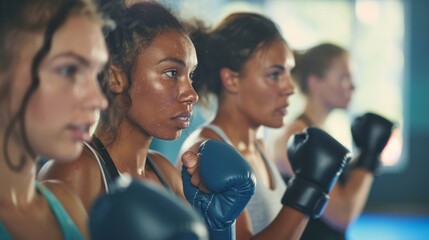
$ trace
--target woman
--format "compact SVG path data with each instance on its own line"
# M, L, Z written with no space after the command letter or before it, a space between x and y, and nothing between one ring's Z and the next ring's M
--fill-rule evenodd
M323 128L326 119L331 111L335 109L346 109L350 102L354 87L351 77L348 52L342 47L328 43L324 43L311 48L302 54L296 54L296 65L293 71L294 77L301 91L306 97L306 105L303 113L282 130L282 134L275 141L273 150L277 164L283 175L290 179L294 174L287 156L285 147L291 135L302 131L308 127L313 126ZM356 165L341 176L339 183L332 189L330 202L322 218L310 222L301 239L345 239L347 227L361 213L369 193L374 177L375 165L379 165L379 155L386 144L391 132L392 126L390 122L374 114L368 114L361 120L356 121L353 137L360 133L361 142L356 142L361 149L361 154L356 156ZM366 148L378 148L369 155L362 155L362 145L369 144L373 145Z
M88 211L97 196L108 191L110 180L115 178L119 173L128 173L134 178L145 179L170 189L178 195L183 197L183 192L180 175L168 160L158 153L149 151L150 142L154 136L163 139L175 139L180 136L181 130L187 128L192 115L192 106L199 99L192 86L191 77L197 64L197 60L194 48L184 29L173 15L160 5L152 2L143 2L124 9L124 14L120 17L111 16L117 23L116 30L108 34L107 43L110 52L112 61L110 69L110 90L114 96L113 103L118 106L111 105L106 113L102 114L91 143L85 147L83 153L76 161L67 163L48 162L41 170L39 177L43 179L58 179L70 184L80 197ZM115 114L119 114L117 123L110 121Z
M176 17L159 3L147 1L127 7L120 5L123 9L114 8L117 12L112 15L117 24L116 30L108 34L107 41L112 61L110 68L109 90L113 93L116 106L112 105L101 118L90 144L87 144L81 156L74 162L66 163L48 162L41 170L39 177L43 179L59 179L69 184L79 195L87 210L91 209L95 199L102 194L108 192L117 177L126 173L135 179L147 181L170 190L180 197L184 199L182 177L172 164L162 155L148 149L153 137L169 140L178 138L182 130L188 127L192 116L193 104L197 103L198 97L192 86L192 75L198 63L194 47L185 30ZM240 211L247 201L233 205L231 209ZM225 225L223 221L216 221L229 229L232 221ZM205 220L218 216L205 213ZM119 118L115 123L115 115L118 108ZM186 156L196 157L197 151ZM253 178L244 177L244 182ZM252 190L254 185L249 185ZM163 206L153 206L158 208Z
M108 57L101 29L103 22L95 7L90 1L78 0L73 1L58 0L20 1L10 1L1 4L0 41L0 105L2 114L0 118L1 131L0 192L0 239L87 239L86 212L78 198L63 184L53 181L41 183L36 182L36 158L40 156L52 158L56 162L68 162L78 157L82 150L80 141L90 139L89 128L95 121L95 116L98 111L107 107L107 101L102 94L96 78L97 73L105 66Z
M299 239L311 213L302 210L307 207L316 209L315 205L308 204L299 208L296 200L300 198L298 192L302 193L304 189L309 189L308 185L295 184L285 193L286 187L279 172L271 161L263 141L257 138L257 131L262 126L279 128L283 123L283 118L287 112L288 98L295 91L291 81L290 71L294 66L294 61L292 53L285 40L274 23L266 17L251 13L236 13L227 17L215 28L205 33L199 29L193 35L193 40L197 49L199 62L195 77L195 85L202 96L216 95L218 102L218 108L214 120L209 124L191 134L182 146L183 150L193 149L202 141L206 139L215 139L224 141L235 147L245 158L249 162L256 174L258 182L255 195L237 220L237 239ZM193 162L183 162L186 167L193 169ZM334 162L339 163L341 159L332 158ZM314 145L307 148L311 150L317 149ZM195 174L197 184L199 175ZM182 163L178 161L178 168ZM320 182L315 180L316 185Z

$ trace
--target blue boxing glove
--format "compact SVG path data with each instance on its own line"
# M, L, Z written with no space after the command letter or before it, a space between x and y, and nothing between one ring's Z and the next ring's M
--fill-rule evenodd
M209 235L211 240L216 239L222 240L235 239L235 220L246 206L249 201L255 192L256 178L252 168L239 152L230 145L223 142L211 139L206 141L201 144L198 151L200 156L198 169L201 180L209 193L203 192L191 183L191 176L187 171L185 166L182 166L182 175L184 194L193 207L202 218L206 224L209 230Z
M197 214L182 201L163 189L148 182L143 182L139 180L132 180L130 176L126 175L127 176L119 178L114 189L98 198L91 209L89 217L89 229L92 240L112 240L116 239L139 240L168 240L172 239L179 240L207 240L208 238L206 227Z

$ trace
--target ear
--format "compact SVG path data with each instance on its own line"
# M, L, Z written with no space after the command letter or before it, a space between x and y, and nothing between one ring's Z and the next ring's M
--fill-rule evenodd
M110 91L114 93L119 94L123 92L128 88L129 82L124 72L119 68L117 66L111 65L109 69L110 77L110 83L109 88L110 86Z
M223 86L227 92L234 93L238 92L238 80L239 73L232 70L228 68L221 68L220 71L220 76Z
M308 75L308 79L307 84L309 92L317 92L319 88L321 80L320 77L317 76L313 74L309 76Z

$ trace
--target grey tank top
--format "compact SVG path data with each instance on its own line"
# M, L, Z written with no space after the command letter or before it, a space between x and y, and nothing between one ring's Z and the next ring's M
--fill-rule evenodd
M249 202L247 206L247 209L250 216L254 234L258 233L264 229L273 221L280 211L283 206L281 203L281 199L283 195L286 190L286 185L283 180L279 171L276 167L273 162L268 160L263 152L257 144L256 146L267 166L271 176L274 189L270 189L262 184L256 184L256 189L255 194ZM204 127L213 131L227 143L231 145L233 144L223 130L219 127L213 124L210 124ZM256 181L259 181L258 176Z

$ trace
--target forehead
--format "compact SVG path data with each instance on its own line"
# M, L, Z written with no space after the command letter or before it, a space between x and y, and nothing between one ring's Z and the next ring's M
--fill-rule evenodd
M284 41L279 39L268 44L264 45L258 49L248 61L250 63L257 64L263 67L269 67L273 65L277 65L290 67L294 67L295 65L294 57L292 52Z
M181 59L185 61L191 61L190 64L196 64L196 56L195 49L191 41L188 36L176 30L167 30L160 33L152 42L148 47L142 49L140 53L140 58L145 58L144 61L157 61L155 60L168 57L172 57Z
M104 39L101 29L101 26L96 22L88 17L80 15L74 15L69 17L61 27L56 31L52 40L52 47L50 53L52 55L62 52L72 52L90 59L102 62L106 62L108 57Z

